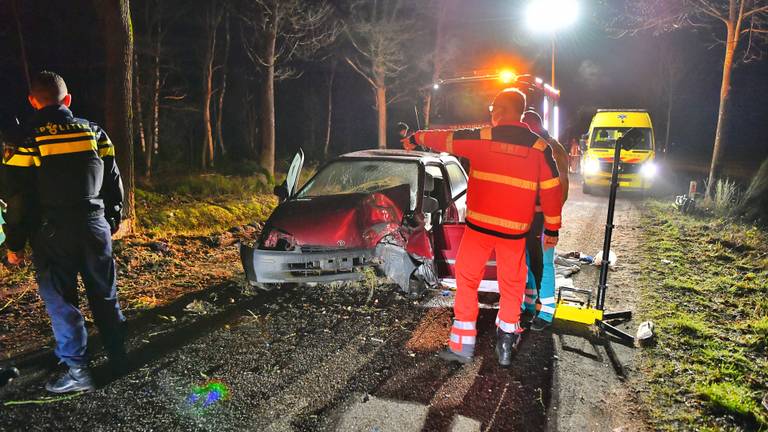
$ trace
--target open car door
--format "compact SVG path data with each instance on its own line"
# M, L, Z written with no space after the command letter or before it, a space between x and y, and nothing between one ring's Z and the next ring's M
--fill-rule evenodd
M301 172L303 168L304 160L304 154L302 149L299 149L293 159L288 171L285 183L288 195L290 197L294 196L297 191L298 183Z
M456 287L456 260L459 248L466 226L464 219L466 212L466 188L451 198L443 210L443 220L434 228L435 260L438 276L442 284L451 287ZM486 292L499 292L497 278L495 251L487 263L484 278L478 290Z

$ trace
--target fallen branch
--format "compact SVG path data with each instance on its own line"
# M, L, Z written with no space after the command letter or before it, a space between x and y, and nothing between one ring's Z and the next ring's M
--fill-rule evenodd
M30 287L27 287L22 293L21 295L14 299L9 300L1 309L0 307L0 312L1 312L11 305L11 304L20 300L30 289Z
M22 405L33 404L45 404L58 402L68 400L80 396L85 392L81 392L65 396L57 397L50 397L33 400L9 401L3 403L4 406Z

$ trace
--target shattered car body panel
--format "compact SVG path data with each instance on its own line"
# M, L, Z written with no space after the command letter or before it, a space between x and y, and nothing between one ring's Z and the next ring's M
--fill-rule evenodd
M364 276L360 270L374 266L406 292L414 292L414 284L430 287L438 283L433 237L435 212L442 214L433 195L434 183L431 175L425 172L425 165L443 166L447 160L459 166L452 156L393 150L377 150L348 154L328 163L300 190L281 203L268 220L256 246L241 245L241 259L249 282L253 285L283 283L301 283L358 280Z

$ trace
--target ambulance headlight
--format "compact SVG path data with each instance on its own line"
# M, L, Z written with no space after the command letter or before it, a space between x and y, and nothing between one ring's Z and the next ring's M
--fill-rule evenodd
M650 179L655 177L657 173L657 167L655 163L651 161L648 161L643 164L640 171L643 177L647 179Z
M587 175L593 175L597 174L600 170L600 164L598 159L587 159L584 166L584 170Z

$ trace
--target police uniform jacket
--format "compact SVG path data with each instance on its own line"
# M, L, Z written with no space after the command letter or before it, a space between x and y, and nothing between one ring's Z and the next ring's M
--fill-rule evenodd
M114 146L105 132L97 125L87 120L76 118L66 106L60 105L44 107L36 113L19 133L4 133L6 141L3 152L3 196L8 202L6 233L9 250L16 251L23 249L32 232L37 228L43 219L61 217L82 217L104 215L112 227L118 226L121 217L124 193L121 177L115 161Z

